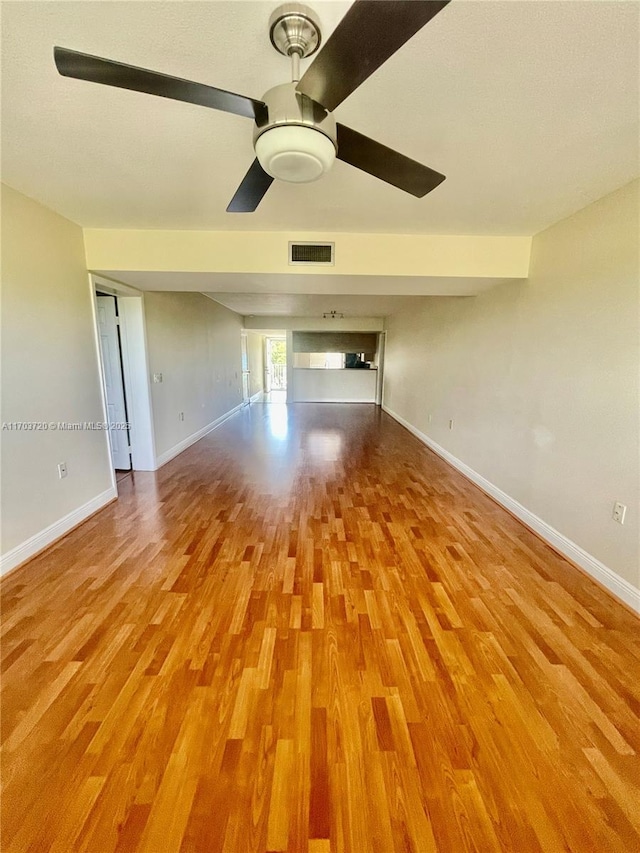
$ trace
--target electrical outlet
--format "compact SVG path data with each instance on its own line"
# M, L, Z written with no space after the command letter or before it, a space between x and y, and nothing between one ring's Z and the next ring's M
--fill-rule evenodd
M163 377L162 373L154 373L153 376L153 382L156 383L162 383L163 381Z
M430 413L428 416L428 422L429 424L432 423L432 416Z
M179 419L180 421L184 421L184 412L179 412Z
M453 428L453 419L450 419L449 422L449 429L452 430Z
M67 466L66 462L60 462L57 467L59 480L60 479L66 478L68 473Z
M615 521L622 525L624 523L627 507L623 503L617 502L614 504L612 516Z

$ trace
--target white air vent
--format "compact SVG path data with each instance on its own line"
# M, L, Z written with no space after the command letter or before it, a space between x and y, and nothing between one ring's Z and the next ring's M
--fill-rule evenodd
M289 265L334 265L334 261L335 243L289 242Z

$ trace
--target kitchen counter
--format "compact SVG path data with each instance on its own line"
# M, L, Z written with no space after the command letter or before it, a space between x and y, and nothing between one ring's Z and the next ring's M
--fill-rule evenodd
M357 368L293 368L293 391L292 396L293 402L360 402L375 403L377 398L377 384L378 374L376 368L367 369Z

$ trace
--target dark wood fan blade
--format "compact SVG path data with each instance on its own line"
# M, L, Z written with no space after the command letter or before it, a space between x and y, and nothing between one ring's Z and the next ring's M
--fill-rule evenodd
M446 5L450 0L356 0L298 83L297 90L315 100L331 112Z
M245 213L254 212L271 185L274 179L264 171L256 157L228 206L225 212L236 213Z
M61 75L106 85L150 94L220 110L255 119L266 110L265 104L261 101L202 84L110 60L59 47L54 47L54 58L57 69Z
M338 123L337 130L338 159L347 163L417 197L422 197L434 189L445 180L445 176L358 132Z

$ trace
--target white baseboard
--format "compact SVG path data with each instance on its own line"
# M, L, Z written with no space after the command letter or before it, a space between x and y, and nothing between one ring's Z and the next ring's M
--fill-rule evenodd
M250 397L250 403L253 403L258 401L262 396L264 392L262 391L258 391Z
M432 450L515 516L558 551L597 581L636 612L640 613L640 590L635 587L615 572L544 521L438 444L384 404L382 409Z
M227 412L217 419L186 438L172 447L168 450L156 457L156 469L158 469L219 426L231 416L242 409L246 404L243 402Z
M23 563L63 536L113 500L117 498L117 489L112 486L83 505L4 554L0 558L0 576L5 574L14 568Z

